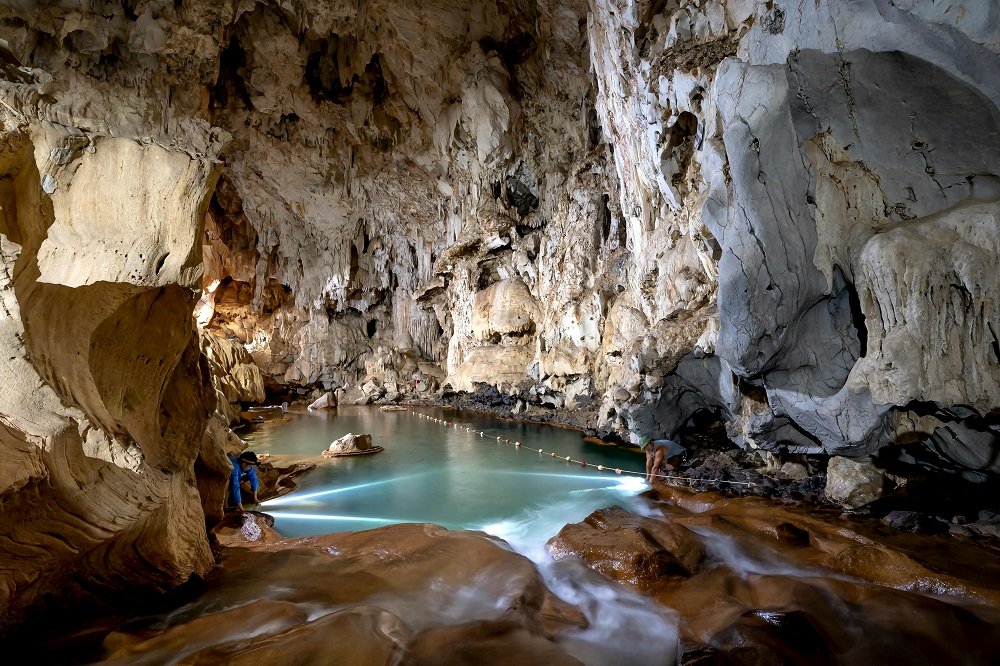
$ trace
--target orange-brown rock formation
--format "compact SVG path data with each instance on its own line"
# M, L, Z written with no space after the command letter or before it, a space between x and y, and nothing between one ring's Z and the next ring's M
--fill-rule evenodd
M757 498L725 499L717 495L663 486L650 493L661 516L639 517L617 508L595 512L582 523L567 526L548 545L556 557L579 556L592 568L647 592L659 602L679 613L681 638L692 652L699 645L724 653L723 663L867 664L872 663L919 663L925 659L946 663L989 664L1000 654L1000 577L1000 561L996 548L969 545L938 537L906 535Z

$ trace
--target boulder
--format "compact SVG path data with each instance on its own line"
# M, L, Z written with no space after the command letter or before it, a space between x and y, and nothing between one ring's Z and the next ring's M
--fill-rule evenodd
M323 452L323 456L332 457L350 455L356 455L370 453L374 453L382 450L382 447L372 445L372 439L370 434L363 434L357 435L349 433L331 443L327 450Z
M371 380L362 385L361 389L365 396L372 397L379 397L385 393L385 390L375 380Z
M779 471L780 478L797 481L801 481L809 477L809 472L805 465L800 463L786 462L781 467Z
M337 399L333 392L327 392L317 399L308 406L308 410L317 410L335 408L339 405Z
M850 509L858 509L882 497L883 483L883 475L871 462L854 460L835 456L830 459L827 471L827 481L825 492L828 499Z
M990 511L984 510L979 512L978 521L961 524L957 524L951 525L949 529L952 534L969 537L988 537L1000 539L1000 514Z
M899 510L894 510L882 518L882 523L893 528L909 532L924 533L942 533L948 531L949 525L944 521L934 516L913 511Z

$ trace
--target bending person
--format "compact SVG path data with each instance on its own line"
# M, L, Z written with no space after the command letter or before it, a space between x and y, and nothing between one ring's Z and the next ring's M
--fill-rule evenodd
M651 484L653 479L675 469L679 466L686 448L669 439L653 439L649 437L643 437L640 442L640 447L644 450L646 458L646 481Z
M245 451L238 456L230 455L229 458L233 468L229 481L228 498L227 504L230 508L235 507L240 513L244 511L243 502L244 492L251 495L254 504L258 503L257 493L259 486L259 482L256 472L256 468L259 463L256 454L251 451Z

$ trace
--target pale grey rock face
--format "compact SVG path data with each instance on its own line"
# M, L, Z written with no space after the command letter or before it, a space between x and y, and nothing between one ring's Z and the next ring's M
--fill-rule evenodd
M871 462L854 460L837 456L829 459L825 492L828 499L850 509L858 509L882 497L884 479L882 474Z
M721 67L715 83L722 127L716 130L726 147L732 183L717 188L711 199L729 199L725 207L706 206L706 220L724 248L719 267L719 309L723 314L716 351L743 376L759 377L775 415L790 418L804 433L788 442L793 450L833 451L872 450L886 441L889 410L916 400L943 404L996 405L1000 373L987 322L996 320L990 295L998 289L995 272L984 271L983 259L996 254L997 226L991 211L997 167L997 109L991 89L956 77L954 56L932 64L913 54L919 42L903 39L896 46L912 53L838 49L823 54L824 42L813 34L798 37L784 64L758 65L731 60ZM766 34L750 38L748 57L775 58ZM996 67L996 55L969 45L986 67ZM863 29L852 18L847 31ZM835 19L843 9L830 2ZM921 32L927 40L939 28ZM948 122L941 122L942 109L947 109Z

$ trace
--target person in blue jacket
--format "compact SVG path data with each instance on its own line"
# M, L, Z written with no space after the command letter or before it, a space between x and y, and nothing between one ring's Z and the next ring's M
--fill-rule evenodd
M244 492L249 491L252 495L253 503L258 503L257 495L259 482L256 472L256 468L259 463L256 454L251 451L245 451L238 456L230 455L229 458L233 468L229 481L228 500L228 507L235 507L240 513L244 511L243 502Z

